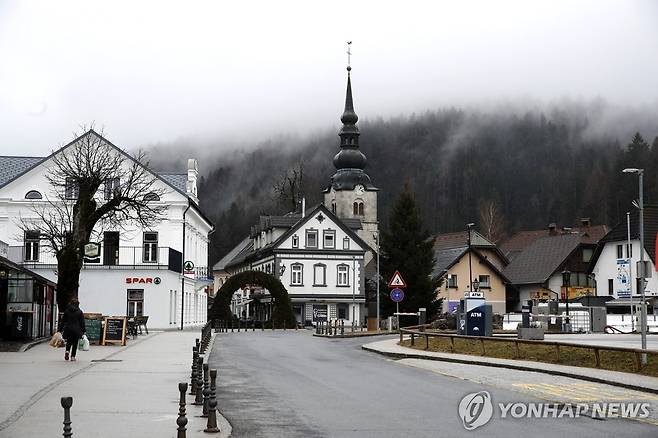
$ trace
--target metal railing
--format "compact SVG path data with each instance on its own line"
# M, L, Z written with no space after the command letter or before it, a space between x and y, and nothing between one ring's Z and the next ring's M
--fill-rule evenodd
M564 342L533 340L528 340L504 338L477 336L470 336L447 333L441 333L426 331L432 327L429 325L419 325L399 329L400 343L404 342L402 337L406 334L410 336L411 345L415 346L415 337L424 338L425 342L424 350L429 350L429 337L442 338L446 338L450 340L450 352L455 353L455 339L460 339L479 342L482 356L486 356L486 342L504 343L513 345L514 349L514 359L522 359L519 349L519 345L545 346L553 346L556 359L556 364L560 362L561 349L568 348L574 348L592 351L594 354L594 366L601 369L601 351L625 352L633 356L634 371L638 372L642 370L642 365L641 356L646 353L647 359L651 358L651 362L658 361L658 350L645 350L632 348L597 345L589 345Z

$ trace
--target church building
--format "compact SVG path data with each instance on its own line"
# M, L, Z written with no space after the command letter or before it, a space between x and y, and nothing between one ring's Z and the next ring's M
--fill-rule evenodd
M324 202L319 205L281 216L261 216L259 222L252 227L250 235L212 268L216 276L225 279L234 274L248 270L259 270L273 275L280 280L288 292L298 324L308 326L324 320L343 319L346 325L366 325L366 281L370 280L376 270L375 261L378 234L377 201L378 190L365 172L366 158L359 148L358 118L354 110L351 85L351 67L347 66L348 73L345 106L341 119L343 125L339 133L340 149L332 161L336 170L323 194ZM242 290L234 291L231 305L234 315L244 319L268 320L271 310L271 298L268 292L255 285L245 285Z

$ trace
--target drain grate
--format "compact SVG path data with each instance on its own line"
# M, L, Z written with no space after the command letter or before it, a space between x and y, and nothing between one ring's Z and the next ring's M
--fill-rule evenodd
M91 362L122 362L122 360L116 359L99 359L95 360L91 360Z

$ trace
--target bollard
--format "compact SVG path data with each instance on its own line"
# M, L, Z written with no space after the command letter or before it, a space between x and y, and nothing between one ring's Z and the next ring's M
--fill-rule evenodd
M213 368L210 372L210 377L211 381L210 388L210 394L208 410L208 417L206 429L204 429L204 432L209 433L217 433L221 431L217 426L217 414L216 385L217 370Z
M344 335L344 320L341 320L341 335Z
M70 409L72 406L73 401L72 397L61 397L61 405L64 409L64 417L63 426L64 424L63 433L63 437L72 437L72 432L70 414Z
M203 371L204 360L202 356L200 355L197 362L197 372L195 399L193 405L203 405L203 396L202 392L203 382L202 369Z
M196 338L195 340L195 344L199 353L202 353L200 346L200 342L199 338Z
M234 331L234 328L233 319L231 322L231 333L235 332Z
M332 334L332 326L331 321L327 321L327 333L330 337Z
M178 426L177 431L177 438L186 438L186 426L188 422L186 415L186 403L185 396L187 389L187 383L181 382L178 386L180 394L179 409L179 413L176 422Z
M197 363L198 353L197 347L193 346L193 354L191 371L190 394L191 395L195 395L195 391L196 371L196 367Z
M252 322L252 332L256 331L255 330L255 318Z
M208 404L210 392L209 379L209 367L208 363L204 363L203 368L203 373L204 377L203 382L203 408L201 417L206 418L208 415Z

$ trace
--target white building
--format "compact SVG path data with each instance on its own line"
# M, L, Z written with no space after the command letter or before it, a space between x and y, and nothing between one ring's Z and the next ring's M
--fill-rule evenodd
M639 214L635 210L630 216L630 247L628 243L627 221L617 224L599 243L593 256L591 271L595 278L597 296L613 296L617 301L608 304L609 306L630 305L630 290L637 305L640 297L636 269L637 263L640 259L640 249ZM653 303L654 313L658 311L658 277L655 264L656 240L658 229L658 206L644 206L644 213L644 260L648 262L653 275L647 280L645 288L645 296L649 297L649 303ZM630 259L630 270L623 265L620 273L620 266L626 259ZM629 274L630 281L626 282L622 281L624 274Z
M101 313L105 315L144 315L149 317L148 328L170 328L205 323L207 313L207 297L206 288L210 283L207 266L208 236L214 225L203 215L198 205L197 190L197 160L189 159L187 174L162 173L153 175L156 179L153 188L164 193L154 201L166 207L163 219L150 228L144 229L134 226L125 226L120 229L103 229L99 238L100 256L86 259L80 277L79 298L83 311ZM124 153L92 130L47 157L28 157L8 156L0 157L0 239L8 243L10 259L53 281L57 282L57 261L47 244L36 235L22 232L19 222L37 221L34 207L48 207L48 199L55 199L52 187L46 177L53 165L52 158L86 136L96 136L113 147L119 153ZM183 273L183 261L191 261L195 268ZM96 202L103 202L104 194L99 192ZM126 162L137 163L130 157Z
M336 171L324 193L324 203L300 213L293 213L283 216L262 216L251 232L249 239L243 241L212 268L221 283L228 276L247 270L258 270L271 274L279 279L287 290L298 322L306 325L328 319L344 319L346 324L364 324L366 313L366 272L374 273L376 240L378 229L377 200L378 190L364 171L367 159L359 149L359 131L356 125L358 119L353 107L350 72L349 66L345 106L341 119L343 125L340 131L340 149L333 161ZM250 285L242 290L234 291L231 310L240 317L266 319L268 293Z

